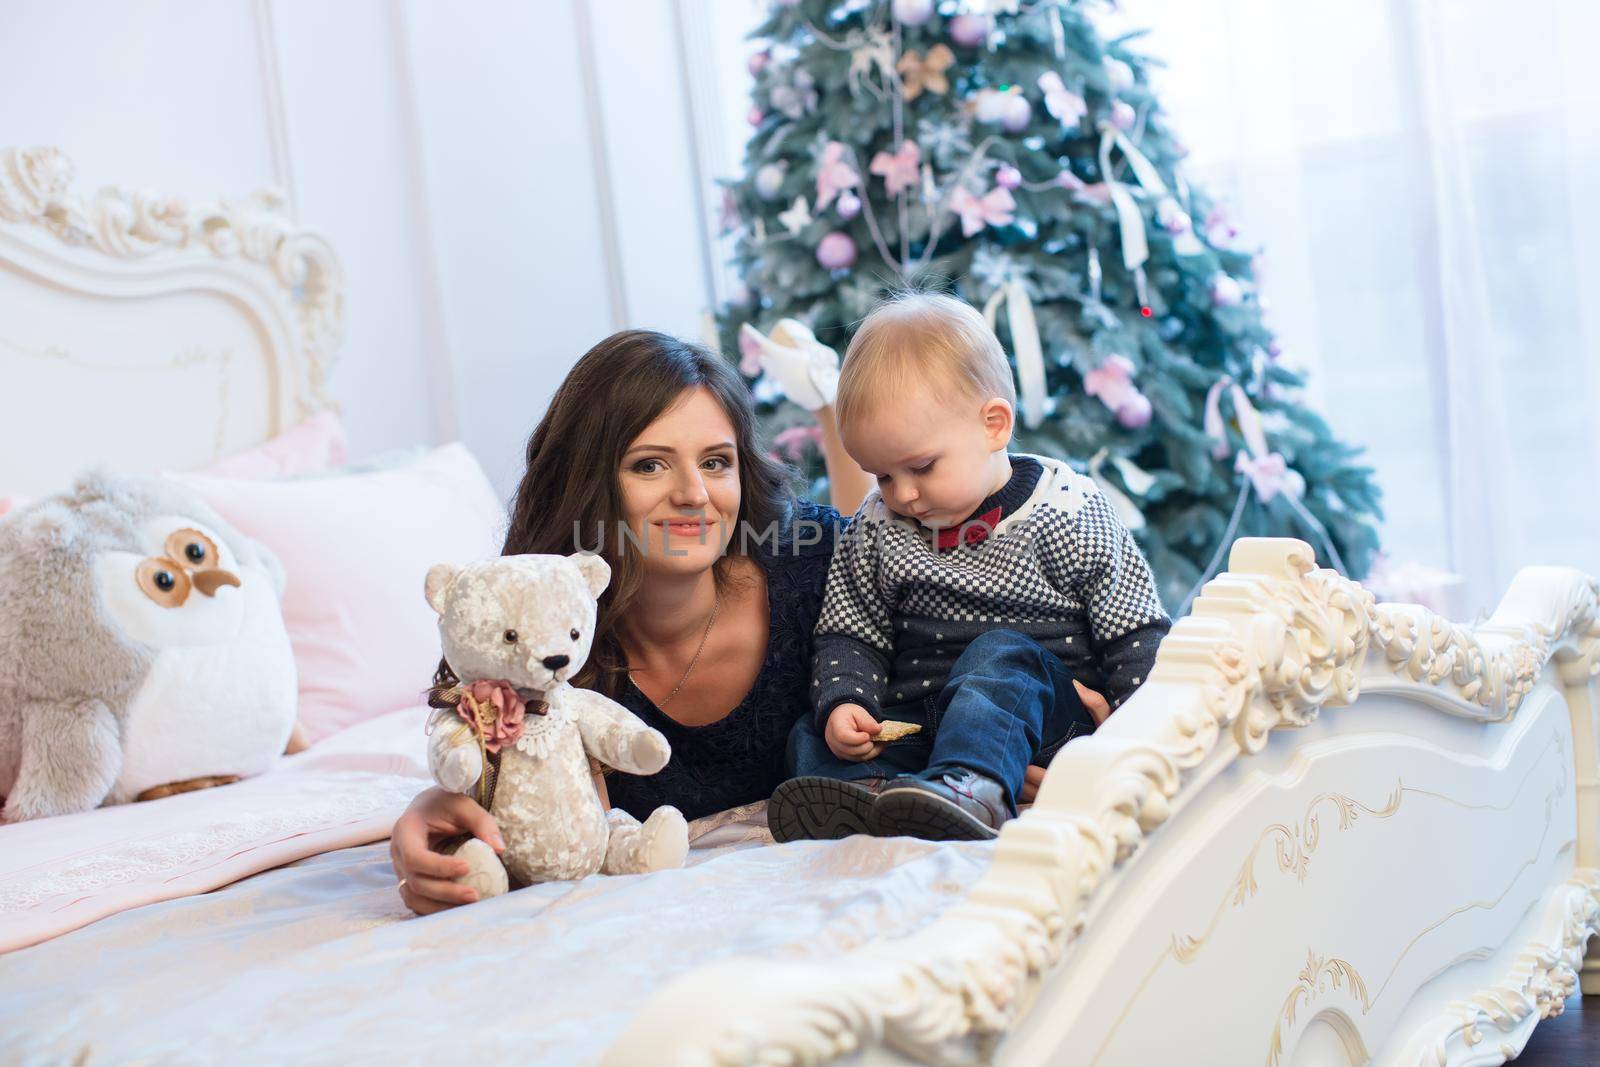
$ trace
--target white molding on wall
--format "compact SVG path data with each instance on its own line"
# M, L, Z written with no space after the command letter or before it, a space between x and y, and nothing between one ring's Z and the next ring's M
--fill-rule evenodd
M584 112L588 125L602 240L602 254L607 281L609 306L613 330L622 330L630 324L626 287L621 264L621 245L615 205L615 186L605 139L605 127L599 83L594 31L587 0L572 0L574 23L578 39L578 59L582 75Z
M267 133L275 183L284 196L290 217L298 219L298 204L288 138L286 112L275 30L270 0L252 0L252 9L267 125Z
M696 210L702 236L700 251L706 291L713 305L721 305L728 297L734 276L725 256L720 255L719 221L713 198L714 177L727 170L723 151L724 133L719 113L720 82L711 33L711 0L672 0L676 47L681 70L680 87L690 139L690 158Z
M402 130L410 178L407 199L419 248L420 296L418 314L424 341L424 369L429 388L435 442L454 441L460 437L460 417L452 356L445 316L435 222L429 203L423 136L409 29L403 3L396 1L389 4L392 45Z

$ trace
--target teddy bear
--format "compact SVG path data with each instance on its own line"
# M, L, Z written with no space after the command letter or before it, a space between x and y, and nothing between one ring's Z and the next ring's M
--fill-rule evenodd
M282 566L265 548L238 533L193 492L161 479L121 477L99 469L80 478L71 491L38 500L0 518L0 796L5 799L0 821L11 822L64 814L226 782L268 770L291 737L297 714L297 674L279 603L284 581Z
M441 709L430 719L428 753L431 774L445 790L477 796L498 823L505 846L500 855L474 837L454 850L470 867L457 881L474 886L480 899L505 893L510 885L577 879L596 873L642 873L682 866L688 849L687 824L676 807L659 806L642 824L623 810L605 810L592 778L591 758L627 774L652 775L666 765L671 750L664 736L605 695L572 686L568 680L585 664L594 634L598 597L610 581L610 566L599 556L579 552L570 556L527 554L462 565L437 564L426 575L425 596L438 615L443 657L459 683L452 691L454 706Z

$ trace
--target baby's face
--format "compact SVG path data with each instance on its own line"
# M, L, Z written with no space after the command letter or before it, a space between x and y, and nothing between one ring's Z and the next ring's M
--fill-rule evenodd
M955 526L967 519L984 499L1002 486L1010 475L1009 462L1003 457L1011 435L1010 408L1004 402L962 398L940 401L922 395L883 402L854 420L840 432L847 451L863 469L875 477L883 499L892 511L934 529ZM1005 409L1003 419L986 418L997 405Z

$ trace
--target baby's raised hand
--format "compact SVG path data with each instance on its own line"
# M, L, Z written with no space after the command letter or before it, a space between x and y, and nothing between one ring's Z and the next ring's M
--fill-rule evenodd
M846 702L835 707L829 715L823 737L830 749L837 758L859 762L873 758L881 752L884 746L873 739L882 731L882 726L864 707Z
M835 403L840 359L835 351L818 341L806 325L793 318L780 320L768 337L747 322L740 328L739 343L744 358L741 364L746 373L752 373L751 360L755 361L766 374L780 385L789 400L811 412Z

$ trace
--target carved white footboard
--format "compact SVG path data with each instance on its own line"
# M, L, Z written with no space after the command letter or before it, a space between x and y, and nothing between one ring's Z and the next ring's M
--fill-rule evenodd
M1589 936L1600 927L1599 583L1569 568L1524 569L1489 622L1468 630L1414 606L1378 604L1359 585L1314 567L1311 549L1299 541L1246 539L1165 641L1150 681L1098 732L1061 750L1033 809L1004 828L990 870L965 901L913 936L878 942L824 964L737 960L691 972L648 1002L606 1063L745 1064L901 1063L1307 1065L1500 1063L1519 1052L1538 1020L1558 1011L1575 986Z

